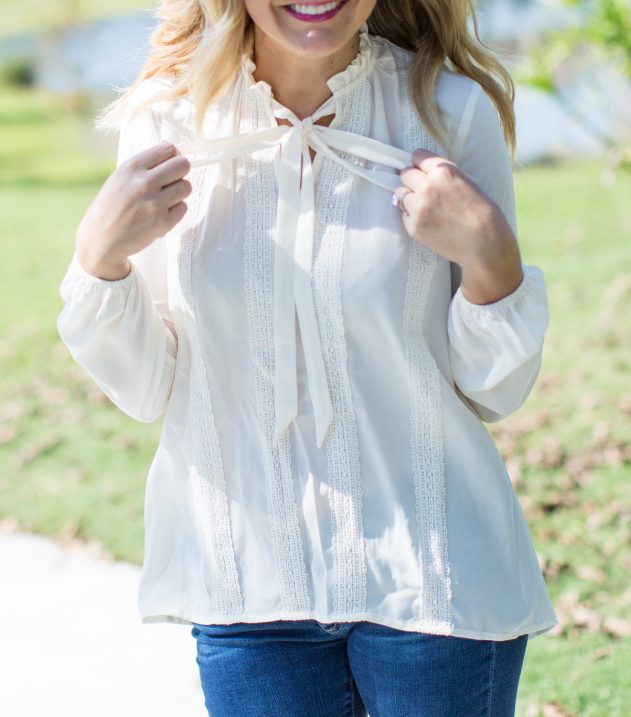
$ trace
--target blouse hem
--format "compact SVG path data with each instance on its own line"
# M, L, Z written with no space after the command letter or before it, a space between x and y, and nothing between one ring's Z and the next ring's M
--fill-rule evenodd
M426 624L418 621L416 628L410 628L410 622L400 621L369 613L340 615L319 615L302 611L295 612L275 612L256 615L212 616L186 617L176 614L145 614L140 616L142 624L164 623L181 624L215 624L226 625L238 622L266 622L278 620L316 620L323 623L369 621L408 632L420 632L430 634L460 637L483 640L506 641L525 635L532 639L551 630L560 623L555 617L531 626L519 628L510 632L496 633L451 626L437 627L436 623Z

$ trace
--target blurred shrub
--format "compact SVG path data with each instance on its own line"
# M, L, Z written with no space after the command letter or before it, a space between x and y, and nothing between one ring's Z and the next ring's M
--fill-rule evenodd
M0 83L10 86L19 87L29 87L35 85L36 75L36 66L33 58L25 57L15 57L4 62L0 67Z
M629 171L630 166L631 148L628 132L611 134L595 123L560 91L557 75L565 63L575 58L592 54L607 64L620 70L623 77L631 81L631 0L546 0L553 6L573 8L577 11L580 22L563 27L544 30L530 51L529 62L514 75L518 81L552 95L575 120L605 147L607 171L615 173L618 169Z
M582 8L586 16L586 21L583 31L584 39L596 46L602 52L604 56L619 63L627 77L631 80L631 3L627 0L563 0L567 6Z

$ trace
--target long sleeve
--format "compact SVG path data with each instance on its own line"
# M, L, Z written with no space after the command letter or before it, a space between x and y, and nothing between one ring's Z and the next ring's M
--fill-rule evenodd
M483 421L497 421L518 409L528 397L540 370L544 338L548 323L548 309L545 281L541 269L532 265L522 265L524 277L518 288L511 294L494 303L483 305L472 304L461 292L459 268L452 264L452 295L448 316L449 353L454 382L471 407ZM517 237L515 199L511 160L505 144L499 118L492 103L479 84L475 83L465 105L460 126L454 145L452 160L500 207Z
M162 236L145 249L129 258L133 267L127 277L114 281L108 281L91 275L82 268L75 252L60 287L60 292L64 305L57 321L58 332L74 358L109 398L123 411L138 421L151 422L164 412L169 398L174 377L177 339L168 307L166 276L166 239ZM122 124L119 140L117 166L131 156L159 142L159 133L151 106Z

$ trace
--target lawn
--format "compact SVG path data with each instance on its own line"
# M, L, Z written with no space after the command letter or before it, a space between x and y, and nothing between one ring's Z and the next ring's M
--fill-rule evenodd
M628 717L630 712L631 620L631 438L631 370L629 307L631 296L631 173L606 176L597 160L520 168L515 173L520 236L525 262L541 265L548 279L551 320L540 379L524 409L491 428L508 463L517 494L524 508L551 595L562 623L559 629L529 642L518 701L518 717ZM0 89L0 196L0 259L4 268L0 352L0 519L13 519L24 529L48 534L63 540L95 541L114 557L139 563L142 559L144 481L161 425L136 423L114 408L86 378L58 339L55 322L61 308L58 287L72 252L74 230L82 213L113 166L114 141L96 137L86 122L90 109L81 110L39 92Z

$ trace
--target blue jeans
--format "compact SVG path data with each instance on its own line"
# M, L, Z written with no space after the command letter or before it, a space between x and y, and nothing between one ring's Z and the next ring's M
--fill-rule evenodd
M367 711L371 717L513 717L519 680L527 644L527 634L503 642L403 631L367 621L324 624L310 619L222 625L193 624L192 635L197 639L197 659L206 708L211 717L366 717Z

